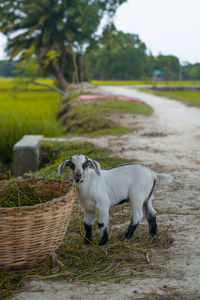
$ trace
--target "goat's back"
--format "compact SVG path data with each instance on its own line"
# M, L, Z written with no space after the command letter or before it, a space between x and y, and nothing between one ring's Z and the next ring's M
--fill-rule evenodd
M104 178L106 185L107 191L114 204L121 201L125 199L129 199L130 195L134 194L143 193L141 196L147 197L154 183L156 177L156 173L150 169L141 164L137 163L128 164L122 165L112 168L106 170L102 170L101 176Z

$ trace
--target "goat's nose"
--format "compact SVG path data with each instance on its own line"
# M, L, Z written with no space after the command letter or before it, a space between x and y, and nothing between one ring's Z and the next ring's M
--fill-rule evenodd
M81 176L81 172L82 171L78 170L75 172L75 176L76 182L79 182L81 178L82 174Z
M76 170L76 174L75 172L76 176L80 177L78 176L81 176L81 171L79 170L80 169Z

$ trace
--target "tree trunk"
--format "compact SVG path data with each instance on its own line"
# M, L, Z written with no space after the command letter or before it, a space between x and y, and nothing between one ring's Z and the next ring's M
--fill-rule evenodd
M76 56L75 54L72 49L72 56L74 68L75 79L75 83L79 83L78 68L76 58Z
M54 65L53 63L53 67L54 75L56 78L58 85L61 90L65 92L67 88L68 83L67 82L65 78L62 70L57 61Z
M84 80L84 76L83 61L83 56L81 53L80 58L80 79L82 83Z

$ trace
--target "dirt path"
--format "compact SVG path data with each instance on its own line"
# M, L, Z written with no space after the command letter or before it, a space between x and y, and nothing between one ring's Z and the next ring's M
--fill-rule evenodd
M149 118L129 115L125 116L114 114L113 118L129 126L137 129L135 132L121 137L104 137L92 140L97 144L112 149L113 153L128 158L132 158L142 162L160 173L165 172L171 174L174 178L174 182L169 186L160 186L156 189L154 205L158 212L158 224L171 225L174 244L168 249L162 250L155 256L153 252L150 257L150 264L157 266L157 274L150 274L150 278L128 280L96 283L72 283L60 282L48 283L40 281L27 283L23 292L17 295L13 300L25 300L29 299L36 300L93 299L97 300L108 299L114 300L129 299L200 299L200 174L199 170L200 160L200 110L186 106L178 102L165 99L137 91L130 87L108 87L100 87L102 92L138 97L153 107L155 113Z

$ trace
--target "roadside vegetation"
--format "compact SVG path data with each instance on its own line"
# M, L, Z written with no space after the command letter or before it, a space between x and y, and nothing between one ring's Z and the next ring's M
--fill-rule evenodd
M200 108L200 90L194 90L182 91L178 90L170 91L161 91L149 89L142 89L145 91L161 97L166 97L170 99L174 99L182 102L188 105L194 106Z
M58 258L64 265L63 269L52 275L51 265L48 259L34 265L25 270L13 271L1 271L0 276L0 299L8 299L20 286L24 281L32 279L51 280L64 280L68 282L86 282L116 279L135 278L139 278L148 277L147 272L149 270L157 277L156 267L151 263L152 255L156 255L156 252L169 247L173 241L170 236L169 228L161 225L159 229L159 233L153 238L149 237L147 224L139 226L134 236L131 240L119 241L121 236L126 227L124 223L129 221L130 210L129 205L117 206L111 209L110 223L109 230L110 239L109 243L103 246L98 246L99 231L96 225L94 227L94 241L92 245L85 245L83 242L84 231L83 226L83 217L80 208L79 202L75 201L74 209L68 229L61 245L57 251ZM41 146L42 148L42 164L47 165L33 175L55 178L57 175L57 168L60 163L72 155L78 153L83 153L90 157L98 160L102 168L107 168L130 161L117 157L110 157L110 149L96 147L90 143L72 142L62 143L48 142L44 141ZM66 167L65 175L68 179L69 172Z
M116 134L123 134L131 131L129 130L131 129L123 127L116 123L112 121L112 113L121 113L140 114L146 116L150 115L152 112L152 108L144 103L140 102L130 101L123 101L112 99L83 100L81 101L78 94L76 94L67 99L65 103L65 100L58 113L58 116L62 125L64 126L64 131L67 136L70 135L95 136L99 135Z

